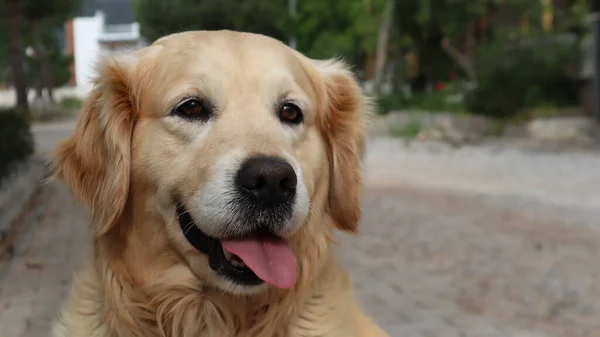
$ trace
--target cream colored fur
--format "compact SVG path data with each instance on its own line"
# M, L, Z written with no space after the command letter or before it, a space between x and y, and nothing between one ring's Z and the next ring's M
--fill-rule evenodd
M202 336L335 337L369 337L388 336L360 308L353 294L348 274L334 258L332 234L337 229L356 233L361 216L360 200L367 120L372 107L346 66L338 60L318 61L309 59L275 40L259 35L225 31L175 33L131 54L104 58L100 64L94 89L87 101L74 134L57 149L54 166L55 176L65 182L88 210L93 220L93 250L74 279L72 291L54 327L54 337L197 337ZM244 157L257 154L285 156L297 164L310 204L308 215L288 239L298 259L298 281L294 288L286 290L265 286L250 292L229 284L215 275L208 266L206 256L194 249L184 238L176 220L174 195L191 204L218 179L223 158L234 155ZM208 95L215 103L219 115L209 123L180 122L168 114L184 95ZM305 115L304 125L294 128L284 126L273 116L272 105L282 95L292 96L302 104Z

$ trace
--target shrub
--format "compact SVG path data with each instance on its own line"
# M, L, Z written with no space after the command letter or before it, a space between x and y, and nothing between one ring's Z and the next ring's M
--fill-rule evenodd
M558 106L576 104L578 92L578 82L576 77L580 62L580 55L577 42L570 40L566 41L552 40L546 38L519 44L502 39L481 48L476 65L476 87L466 97L466 105L468 110L475 113L493 117L510 118L518 115L522 110L542 104L552 104Z
M72 97L66 96L67 97L63 97L59 103L59 105L63 108L76 110L81 108L83 104L82 100L76 97Z
M16 165L27 159L34 152L34 143L29 124L25 116L12 110L0 110L0 184L16 167Z
M390 133L392 136L407 139L413 139L417 137L420 133L422 129L422 123L416 119L410 119L407 123L398 125L390 125Z
M65 119L71 118L75 114L82 108L83 102L81 99L74 97L63 97L58 103L58 104L47 106L39 110L34 108L30 109L29 117L31 121L36 122L44 122Z
M465 83L457 81L447 83L443 83L443 88L437 88L433 91L429 93L417 93L409 96L401 92L392 94L378 98L378 104L381 113L387 113L394 110L417 110L429 112L444 113L466 113L467 111L462 98L467 91Z
M376 98L377 112L381 114L386 114L394 110L398 110L406 107L410 105L409 99L402 93L393 93L388 95L382 96Z

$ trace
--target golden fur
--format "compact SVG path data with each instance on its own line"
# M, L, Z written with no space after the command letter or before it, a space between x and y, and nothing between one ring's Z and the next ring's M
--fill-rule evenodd
M372 107L346 66L338 60L317 61L309 59L275 40L259 35L227 31L177 33L161 39L150 46L128 54L102 58L93 90L86 102L76 130L56 151L54 174L67 184L91 214L94 233L92 254L75 277L71 294L54 328L54 337L120 337L275 336L279 337L388 336L372 320L363 314L353 294L348 274L335 260L332 251L332 232L337 229L355 233L361 217L360 199L362 179L361 161L365 150L367 119ZM249 293L225 283L212 273L205 257L185 240L177 223L173 197L191 198L216 179L224 158L235 152L239 157L254 154L273 154L292 158L300 166L310 205L308 215L288 240L298 258L298 279L294 289L284 290L268 286ZM217 102L219 117L208 127L178 122L167 116L183 94L207 93ZM294 129L284 128L274 116L270 104L281 94L293 95L303 102L305 113L304 125Z

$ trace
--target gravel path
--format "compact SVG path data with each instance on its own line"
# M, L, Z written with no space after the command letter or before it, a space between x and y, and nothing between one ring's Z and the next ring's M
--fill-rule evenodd
M386 138L371 139L366 165L367 175L367 185L371 187L407 186L435 188L500 196L510 196L581 209L600 208L600 153L548 152L507 147L499 145L467 146L455 149L443 144L427 143L413 143L407 146L402 140Z
M75 121L64 121L60 122L54 122L32 125L32 133L34 134L36 150L39 154L46 155L50 154L59 143L70 134L75 127L76 123Z
M597 262L600 251L600 231L592 226L600 217L600 210L590 211L588 219L573 220L569 213L556 212L555 207L533 202L522 202L518 208L507 197L493 197L461 193L393 188L386 190L369 190L364 197L365 217L360 237L341 236L340 257L350 269L360 298L371 313L395 336L443 336L482 337L553 336L557 337L600 336L600 266Z
M73 199L65 187L52 183L44 186L36 201L37 205L27 213L24 228L20 234L19 243L15 250L15 255L8 263L0 264L0 337L50 337L50 324L56 317L59 307L68 293L73 274L80 265L82 258L86 254L90 240L87 217L80 206Z

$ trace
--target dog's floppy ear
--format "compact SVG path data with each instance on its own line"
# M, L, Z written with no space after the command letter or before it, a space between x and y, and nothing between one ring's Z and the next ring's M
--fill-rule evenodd
M361 196L363 180L363 173L362 162L365 151L369 117L374 109L371 101L364 93L348 67L339 60L315 61L323 79L325 99L321 121L321 126L325 139L329 147L330 179L329 205L332 218L339 229L349 232L357 232L362 215L361 206Z
M80 118L72 136L62 143L55 153L53 165L54 176L65 182L83 203L91 214L95 225L95 234L97 238L109 231L118 221L123 212L128 197L131 162L131 138L135 118L133 100L131 96L130 75L135 63L130 57L107 57L100 62L94 83L94 87L84 104Z

